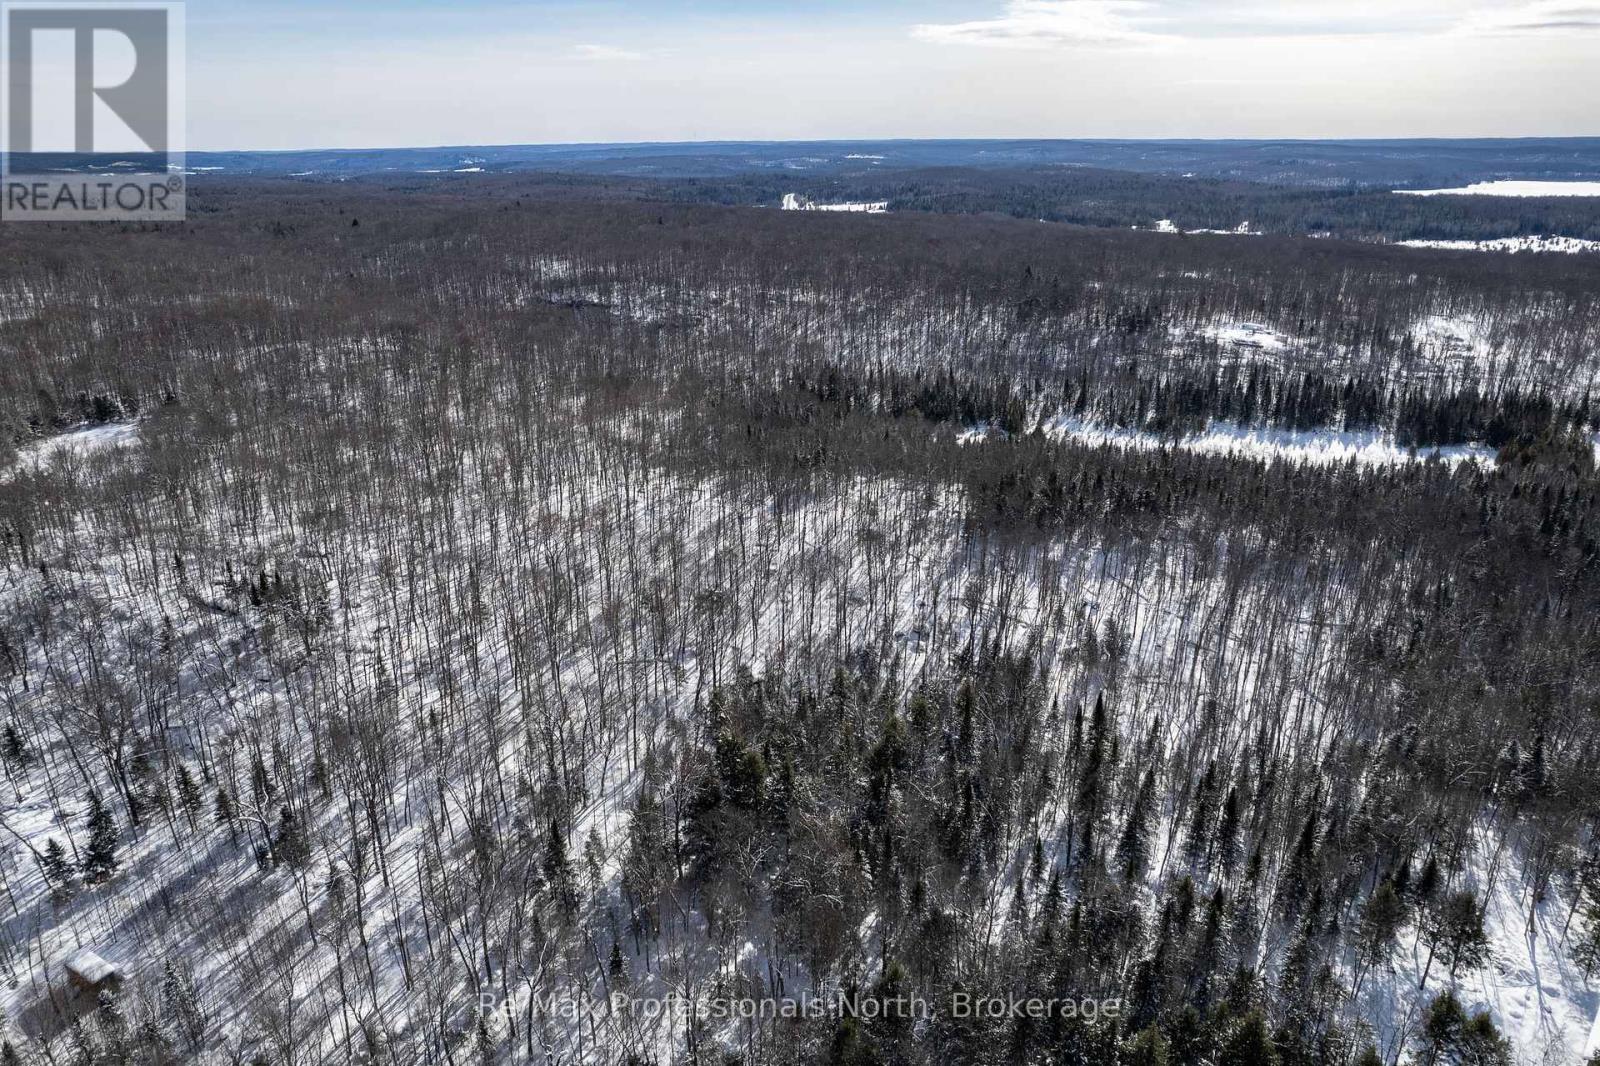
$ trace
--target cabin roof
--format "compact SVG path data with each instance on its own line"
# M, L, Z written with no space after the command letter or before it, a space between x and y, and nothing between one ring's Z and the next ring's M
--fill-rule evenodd
M110 963L90 949L81 949L68 957L65 963L66 968L71 974L88 983L97 985L119 975L119 971Z

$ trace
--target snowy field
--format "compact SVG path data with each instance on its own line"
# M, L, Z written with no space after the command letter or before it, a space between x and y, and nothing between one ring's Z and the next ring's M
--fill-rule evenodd
M817 203L794 193L784 195L782 203L782 211L816 211L850 213L883 214L888 212L888 201L868 202L849 202L830 204Z
M1578 254L1600 252L1600 241L1560 236L1527 236L1476 240L1408 240L1395 243L1403 247L1450 250L1514 253L1530 253Z
M16 468L21 470L42 471L54 464L81 459L101 452L120 450L137 445L139 441L139 429L137 423L113 423L97 426L81 427L20 447Z
M1166 234L1205 235L1261 236L1261 231L1254 229L1249 221L1241 222L1237 227L1228 230L1216 229L1196 229L1184 230L1177 226L1175 222L1169 219L1157 220L1153 228L1154 232Z
M1417 196L1465 195L1511 197L1600 197L1600 181L1559 181L1501 180L1475 183L1466 187L1428 190L1394 190L1399 194Z
M1302 462L1320 466L1340 465L1351 462L1361 466L1383 466L1422 461L1441 461L1452 465L1468 462L1494 464L1496 451L1485 445L1464 445L1444 448L1410 449L1397 445L1391 435L1379 431L1295 430L1243 426L1219 421L1213 422L1202 432L1177 438L1167 437L1145 431L1114 427L1070 415L1047 420L1041 427L1048 436L1094 446L1107 446L1144 451L1171 448L1194 453L1271 461ZM998 432L987 426L963 431L958 438L969 444L993 438Z

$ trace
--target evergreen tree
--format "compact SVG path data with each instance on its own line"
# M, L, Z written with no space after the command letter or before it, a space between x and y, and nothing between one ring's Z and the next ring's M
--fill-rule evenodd
M87 820L88 839L81 861L81 870L86 884L99 884L114 876L118 868L118 832L112 813L101 800L97 791L91 790L88 797L90 808Z
M1096 849L1099 843L1098 831L1105 801L1103 777L1108 780L1114 773L1114 765L1107 767L1110 726L1103 692L1097 696L1091 721L1085 756L1077 793L1077 818L1080 828L1079 835L1078 858L1086 862L1094 862Z
M1220 1061L1232 1066L1279 1066L1280 1059L1269 1032L1265 1018L1259 1010L1252 1010L1236 1023L1223 1045Z
M1185 860L1191 870L1198 870L1211 847L1211 826L1215 815L1216 767L1214 762L1208 762L1195 793L1184 849Z
M1445 961L1452 982L1461 966L1473 971L1483 966L1489 961L1489 942L1484 928L1483 913L1475 894L1468 889L1451 894L1430 912L1424 926L1425 936Z
M1214 852L1214 860L1218 869L1225 875L1230 875L1238 859L1238 838L1240 826L1240 817L1238 797L1235 788L1230 788L1224 800L1221 819L1216 836Z
M174 776L178 805L191 829L196 828L198 815L204 804L203 795L195 779L183 763L179 762L175 768Z
M1591 978L1600 972L1600 871L1591 871L1580 888L1580 909L1584 924L1575 943L1572 954L1575 962L1583 969L1585 976Z
M1191 1005L1184 1008L1177 1016L1170 1027L1170 1060L1173 1066L1205 1066L1214 1061L1214 1034L1213 1029L1195 1006Z
M0 759L15 770L22 770L30 760L31 754L23 737L14 724L8 722L0 736Z
M1171 1049L1168 1039L1155 1027L1149 1027L1142 1030L1124 1045L1119 1063L1123 1066L1168 1066L1171 1061Z
M827 1058L828 1066L881 1066L882 1060L858 1021L852 1017L843 1017L836 1027Z
M1429 1007L1420 1038L1425 1066L1510 1066L1512 1060L1510 1046L1496 1028L1486 1012L1481 1012L1469 1018L1456 996L1448 990L1436 997Z
M52 903L58 907L71 900L76 890L75 871L63 845L57 839L52 837L47 842L40 858L40 865L51 895Z
M613 939L608 959L607 967L609 976L613 986L619 988L627 988L629 976L626 961L618 941Z
M1287 916L1297 916L1316 878L1316 852L1319 830L1319 813L1314 799L1312 810L1307 816L1298 835L1295 847L1286 863L1278 888L1279 904Z
M568 857L565 837L557 823L553 820L549 826L541 871L551 886L561 911L569 920L576 914L578 901L573 871Z
M1432 904L1439 890L1441 875L1436 857L1430 855L1412 888L1412 895L1419 906L1428 906Z
M1142 877L1148 860L1150 823L1153 813L1155 782L1155 774L1152 768L1145 773L1129 814L1127 823L1118 844L1117 857L1125 879L1130 882Z
M272 839L272 856L275 861L295 871L304 870L310 862L312 852L309 834L289 806L284 806L280 811L279 822Z
M225 826L229 832L231 841L237 846L238 838L233 801L226 789L219 788L216 794L214 805L214 814L217 824Z
M164 962L162 982L160 988L160 1003L163 1020L184 1038L192 1050L198 1052L203 1042L206 1023L192 974L186 965L176 964L169 958Z
M1358 933L1358 947L1362 962L1370 966L1386 960L1406 917L1405 905L1391 883L1385 880L1363 906Z

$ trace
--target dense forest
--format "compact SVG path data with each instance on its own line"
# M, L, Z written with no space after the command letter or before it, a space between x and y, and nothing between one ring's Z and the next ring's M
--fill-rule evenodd
M1171 235L958 213L841 216L722 205L702 181L650 188L628 180L484 175L482 181L197 182L185 225L15 229L0 269L0 1062L10 1063L779 1063L1148 1066L1590 1063L1600 967L1600 482L1597 478L1600 258L1453 254L1356 241ZM115 986L81 988L84 949L116 968ZM1372 447L1333 462L1308 448L1354 438ZM1224 429L1250 447L1201 446ZM1225 186L1196 192L1232 214Z
M1414 197L1366 186L1307 187L1205 177L1147 174L1057 166L1025 168L952 168L872 171L822 175L766 174L666 183L674 199L732 204L772 204L796 190L822 201L886 201L892 211L1003 215L1015 218L1091 226L1152 228L1163 219L1185 231L1232 231L1246 226L1250 232L1366 240L1474 240L1538 235L1600 240L1600 216L1593 198L1526 198L1487 196Z

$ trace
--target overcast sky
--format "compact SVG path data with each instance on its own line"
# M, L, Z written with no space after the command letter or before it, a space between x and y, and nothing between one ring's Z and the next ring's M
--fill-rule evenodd
M558 142L927 137L1338 137L1600 135L1600 0L968 0L817 2L646 0L421 3L416 0L189 0L188 17L190 149L352 147Z

